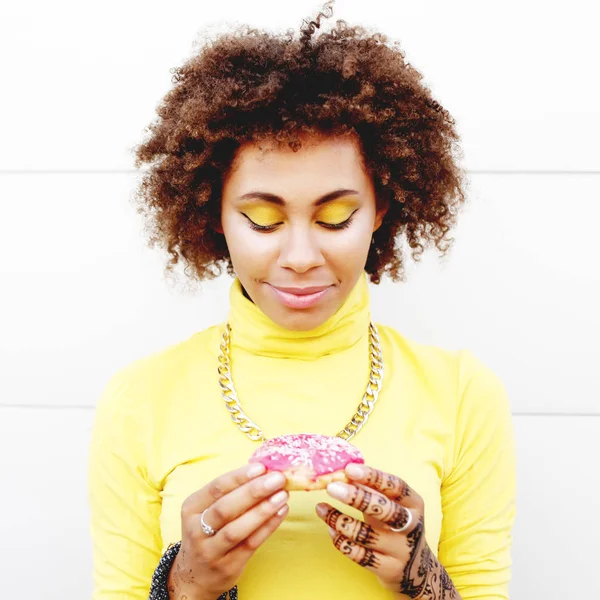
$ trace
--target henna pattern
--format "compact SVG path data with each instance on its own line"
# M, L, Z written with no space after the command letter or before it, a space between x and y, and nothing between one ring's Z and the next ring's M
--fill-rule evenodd
M406 508L378 493L373 493L361 488L355 488L354 494L349 504L367 515L375 517L390 526L398 529L401 528L408 522L409 516Z
M332 509L328 514L325 519L325 521L331 528L336 529L337 522L339 518L342 514L341 512L335 509Z
M338 534L334 540L334 545L339 551L348 556L350 556L352 552L353 546L351 540L350 540L341 534Z
M372 496L371 492L364 490L360 488L356 488L356 490L350 502L350 504L362 512L366 511L370 504Z
M375 552L371 550L358 545L351 540L347 538L342 534L338 534L334 540L334 545L340 552L348 557L361 566L374 568L378 568L380 566L380 562Z
M405 498L410 496L410 488L405 482L398 480L398 485L393 489L398 490L397 495L393 498L397 501L401 501Z
M458 593L445 569L436 558L427 544L424 534L424 521L422 516L417 526L412 532L407 535L407 542L410 553L409 559L404 570L398 591L414 599L441 600L460 600Z
M459 596L457 591L447 572L444 567L440 564L440 577L441 591L440 600L460 600L460 596Z
M383 484L384 476L383 472L376 469L371 468L367 477L366 480L367 485L376 489L381 489Z
M406 483L398 477L394 475L385 473L376 469L370 468L365 481L368 486L373 487L378 490L388 492L393 495L394 500L402 500L410 495L410 489Z
M379 533L366 523L362 522L342 513L336 509L332 509L325 519L326 523L331 527L348 538L357 542L363 546L368 547L372 547L376 545L380 537Z
M419 563L415 564L420 555L419 549L421 544L424 540L424 521L422 516L417 525L407 536L407 543L409 550L409 558L404 569L399 591L407 595L411 598L419 598L423 593L427 581L425 576L419 574Z
M375 502L371 503L367 514L371 515L377 518L382 518L386 513L389 509L389 501L385 498L378 495L374 495Z
M385 519L386 524L394 528L399 529L405 526L409 519L408 509L400 505L395 502L391 502L392 508L391 513L389 517Z
M356 541L367 548L369 547L376 546L379 539L379 534L369 525L363 522L359 522L359 530L356 536Z
M369 549L364 549L364 555L358 563L361 566L366 567L377 568L380 564L378 559L376 555L373 551Z

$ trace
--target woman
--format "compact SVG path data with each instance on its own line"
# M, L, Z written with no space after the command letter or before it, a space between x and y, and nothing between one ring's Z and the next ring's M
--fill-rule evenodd
M330 33L314 36L323 16L332 16L329 2L316 19L303 25L299 39L244 29L218 38L176 71L173 90L166 95L148 139L137 148L137 165L151 163L139 190L140 205L152 228L152 243L164 243L175 265L182 257L188 273L199 280L216 277L223 267L233 276L228 323L220 323L119 370L110 380L98 404L90 450L89 484L94 561L94 600L160 598L200 600L223 598L393 598L498 600L507 599L515 492L514 444L509 402L500 379L468 350L452 351L411 341L389 326L371 324L368 286L387 274L395 281L403 278L402 250L395 241L405 238L416 260L430 241L443 253L450 247L446 236L464 199L464 175L454 160L455 122L420 83L421 76L385 37L339 21ZM246 462L264 438L306 431L346 437L364 453L367 467L346 469L350 484L330 484L326 492L283 492L284 477Z

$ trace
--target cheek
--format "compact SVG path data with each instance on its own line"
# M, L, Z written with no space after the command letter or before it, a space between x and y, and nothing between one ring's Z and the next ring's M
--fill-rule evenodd
M270 242L267 235L258 235L248 227L239 225L233 226L229 225L229 227L224 227L224 234L232 261L236 269L245 268L261 267L263 263L271 259L275 252L275 245L272 240Z
M367 223L361 222L357 222L348 229L336 234L327 237L324 242L324 248L337 254L344 254L348 256L357 257L364 255L368 252L370 245L372 234L372 227Z

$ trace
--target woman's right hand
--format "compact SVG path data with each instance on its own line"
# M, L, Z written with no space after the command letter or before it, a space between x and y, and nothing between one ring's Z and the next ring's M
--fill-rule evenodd
M235 586L249 559L259 547L281 524L288 512L287 501L290 495L282 489L285 483L285 476L278 472L265 473L265 467L257 462L220 476L201 489L186 498L181 508L182 530L181 547L171 568L168 580L169 599L176 600L186 597L190 600L215 600L223 593ZM204 522L216 531L215 535L209 536L202 531L199 518L205 509Z

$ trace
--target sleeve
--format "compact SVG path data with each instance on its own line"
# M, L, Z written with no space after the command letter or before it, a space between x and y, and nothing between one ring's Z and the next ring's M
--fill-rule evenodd
M161 497L159 492L148 479L143 440L145 411L138 408L127 377L123 369L112 376L98 401L92 430L88 463L88 493L90 512L90 529L93 551L93 600L147 600L153 573L161 557L162 542L160 528Z
M453 449L451 453L451 467L442 481L441 492L443 520L438 551L438 556L463 600L508 600L511 564L512 529L515 517L516 479L515 441L509 400L504 386L498 376L466 349L460 358L458 402Z

